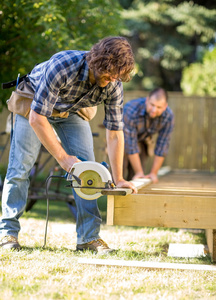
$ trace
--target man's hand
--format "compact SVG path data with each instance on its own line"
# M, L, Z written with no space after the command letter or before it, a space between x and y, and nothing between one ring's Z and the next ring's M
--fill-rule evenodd
M145 176L143 172L139 173L137 173L132 177L132 181L133 180L140 178L145 178Z
M164 157L155 155L153 163L153 165L149 174L145 176L147 177L145 178L149 178L151 179L153 183L157 183L158 182L158 178L157 176L158 172L162 165L164 161Z
M147 175L146 174L145 178L150 178L151 179L153 183L157 183L158 182L158 178L156 174L151 173Z
M72 168L74 163L80 162L80 160L75 156L71 156L69 154L67 159L60 162L59 163L61 167L69 173L70 173L70 172Z
M129 188L133 190L132 194L133 192L133 194L137 193L137 189L132 182L127 181L123 179L124 180L119 181L116 185L116 187L123 188Z

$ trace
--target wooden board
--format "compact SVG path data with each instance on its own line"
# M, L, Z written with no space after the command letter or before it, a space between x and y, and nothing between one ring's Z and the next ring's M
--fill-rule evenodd
M182 258L182 257L186 258L203 257L206 255L205 245L201 244L194 244L176 243L169 243L169 246L167 256L174 257L178 257Z
M101 191L101 194L104 195L120 195L124 196L128 195L132 193L132 190L128 188L115 188L113 189L105 189ZM143 179L139 179L132 181L131 181L137 189L140 189L150 184L151 184L152 181L150 179L144 178Z
M213 229L216 228L216 201L215 197L178 195L142 194L131 194L126 197L122 196L115 196L114 203L114 208L113 223L107 225L145 226L158 227L192 228L196 228L205 229L209 228Z
M128 188L116 188L114 189L105 189L101 191L101 194L104 195L114 195L118 196L119 195L124 196L128 195L132 193L132 190ZM149 178L137 178L139 179L131 180L131 181L138 190L147 186L151 184L152 182L153 181ZM170 167L166 166L160 169L158 173L158 177L164 176L164 175L169 173L171 171Z
M212 271L216 271L216 266L209 265L193 264L172 263L149 262L137 261L113 260L115 259L92 259L80 258L79 260L78 258L78 263L99 266L106 266L125 267L129 267L144 268L152 270L157 269L162 269L181 270L189 270Z
M130 194L126 196L107 196L107 225L113 225L140 226L186 228L195 228L208 230L208 235L207 239L210 252L214 261L216 261L216 177L216 173L189 171L174 171L160 178L159 183L155 184L152 183L138 190L138 194Z

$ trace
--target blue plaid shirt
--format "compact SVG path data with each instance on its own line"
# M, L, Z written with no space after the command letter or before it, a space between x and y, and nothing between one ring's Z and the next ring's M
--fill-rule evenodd
M163 112L161 116L152 119L151 120L146 111L146 98L139 98L134 100L127 102L124 107L123 111L125 146L125 152L128 154L134 154L139 152L138 142L142 140L146 137L156 133L158 133L158 136L155 149L155 155L160 156L165 156L168 152L170 138L174 125L174 116L172 111L169 107ZM149 126L147 125L149 122Z
M33 110L39 114L50 117L54 108L61 112L74 112L83 107L87 107L96 106L104 102L105 112L104 126L110 130L123 130L123 88L122 83L117 81L109 83L106 87L102 88L97 85L92 85L89 80L89 68L85 56L87 52L85 51L77 51L70 50L57 53L48 60L38 65L34 68L29 76L30 81L35 93L31 108Z

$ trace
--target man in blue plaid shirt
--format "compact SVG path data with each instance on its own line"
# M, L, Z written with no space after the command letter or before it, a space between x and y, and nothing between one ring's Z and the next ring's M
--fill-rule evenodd
M174 125L174 118L172 110L168 107L167 98L167 94L165 90L161 88L156 88L155 90L151 91L148 97L132 100L126 103L124 107L124 126L125 148L125 156L124 169L128 180L139 178L150 178L154 183L158 181L157 173L164 161L164 159L168 152L169 144ZM154 156L153 164L149 174L145 175L143 171L147 156ZM156 144L154 150L154 141L151 137L156 134L158 134Z
M19 218L23 214L27 201L29 182L29 175L38 155L42 143L65 171L69 172L74 164L79 161L77 155L87 160L94 161L93 142L90 126L81 113L83 108L96 106L103 102L105 109L104 127L106 127L107 147L114 181L117 187L123 187L132 188L135 193L137 191L133 184L123 179L123 156L124 148L123 125L123 92L122 81L129 81L131 72L134 67L134 57L128 41L122 37L108 37L93 46L90 51L63 51L54 55L48 60L36 66L28 76L28 80L34 92L34 96L28 121L24 116L16 115L14 130L10 152L9 163L4 185L2 199L2 217L0 222L1 246L5 248L19 248L18 235L20 228ZM89 249L94 251L106 253L112 251L99 235L101 219L96 200L89 201L81 198L74 192L77 210L77 250ZM60 141L57 138L53 128L55 129Z

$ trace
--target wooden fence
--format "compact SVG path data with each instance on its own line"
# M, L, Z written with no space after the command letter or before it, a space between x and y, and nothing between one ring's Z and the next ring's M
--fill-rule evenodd
M164 163L174 169L190 169L207 170L212 172L216 171L216 98L206 97L185 97L180 93L175 93L169 92L169 107L173 110L175 117L175 125L170 144L169 152ZM99 137L95 139L95 151L97 161L107 160L106 149L106 145L105 128L102 126L104 115L103 105L98 107L98 111L96 117L91 122L92 131L99 133ZM125 103L133 99L140 97L145 97L146 93L139 91L126 91L124 99ZM152 159L150 159L146 168L148 172Z
M180 93L173 93L169 92L169 105L173 111L175 116L175 127L172 135L169 152L164 163L174 169L190 169L207 170L212 172L216 171L216 98L204 97L185 97ZM99 105L96 117L90 122L92 129L92 131L99 134L99 136L94 138L95 148L95 154L97 162L104 161L108 161L106 150L106 132L103 125L104 113L103 105ZM133 99L140 97L145 97L146 93L142 91L126 91L124 98L125 103ZM5 109L0 115L0 132L5 130L7 116L10 113ZM7 166L8 148L0 162L0 164ZM4 144L7 136L0 136L0 144ZM150 167L152 159L150 159L147 166L147 172Z

